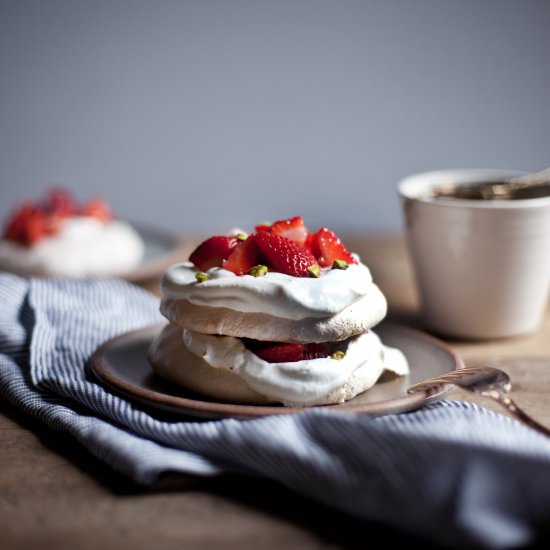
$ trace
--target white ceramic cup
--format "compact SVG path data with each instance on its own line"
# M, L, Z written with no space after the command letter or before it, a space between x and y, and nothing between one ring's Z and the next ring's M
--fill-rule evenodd
M550 285L550 197L519 200L475 200L429 197L429 192L435 186L446 183L467 183L500 180L522 174L513 171L468 169L427 172L408 177L400 182L398 188L403 204L409 249L412 257L425 322L431 330L449 336L465 339L486 339L506 337L533 332L539 327L546 307Z

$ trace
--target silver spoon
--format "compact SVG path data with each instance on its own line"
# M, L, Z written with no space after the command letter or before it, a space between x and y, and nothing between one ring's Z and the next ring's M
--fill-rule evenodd
M505 179L501 181L495 181L477 182L469 184L458 184L450 182L435 186L432 190L431 195L436 198L440 197L466 199L481 200L504 200L534 198L546 196L550 196L550 167L538 172L516 177Z
M421 392L425 392L428 396L440 390L442 385L451 384L472 392L495 400L517 419L532 428L545 435L550 436L550 430L536 421L521 409L509 395L512 387L508 374L501 370L490 366L464 368L415 384L406 390L410 394Z

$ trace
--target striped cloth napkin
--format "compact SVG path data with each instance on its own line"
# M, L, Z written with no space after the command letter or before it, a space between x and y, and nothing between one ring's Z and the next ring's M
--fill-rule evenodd
M300 415L285 415L246 421L235 420L166 422L159 420L97 384L87 373L87 361L98 345L114 335L161 321L157 299L144 291L119 280L70 281L66 280L28 280L0 273L0 396L55 429L70 433L92 453L122 473L145 485L154 482L163 471L174 471L209 476L228 471L274 479L291 489L354 516L376 521L444 544L510 548L531 543L544 534L539 530L550 518L550 441L512 420L468 403L443 401L411 413L376 418L315 408Z

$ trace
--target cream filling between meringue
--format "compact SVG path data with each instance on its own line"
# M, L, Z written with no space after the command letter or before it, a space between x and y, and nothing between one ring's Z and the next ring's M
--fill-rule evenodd
M254 390L260 394L289 406L301 406L333 402L342 402L367 389L374 385L385 369L399 375L406 375L409 371L407 360L400 350L384 346L379 338L372 330L347 340L344 359L336 360L329 357L311 360L283 363L268 363L249 350L239 338L227 336L216 336L203 334L184 329L182 335L183 343L190 352L201 358L209 365L216 368L226 369L238 375ZM348 387L351 383L354 389L350 396Z

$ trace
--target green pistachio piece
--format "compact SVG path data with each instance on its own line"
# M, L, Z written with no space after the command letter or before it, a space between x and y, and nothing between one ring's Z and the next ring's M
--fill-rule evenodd
M268 267L264 265L260 264L258 264L250 269L249 274L255 277L259 277L264 276L266 275L268 271Z
M332 353L331 358L335 360L341 360L345 357L345 353L343 351L339 350L340 351L334 351L336 352Z
M334 269L339 269L344 270L348 268L350 266L349 265L346 261L337 259L337 260L334 261L332 267Z
M245 241L246 240L248 236L246 233L242 232L235 234L235 236L236 238L241 241Z
M314 264L308 267L309 276L317 278L320 277L321 273L319 265L315 264Z
M209 278L207 274L203 272L197 272L195 276L196 281L200 283L205 281Z

